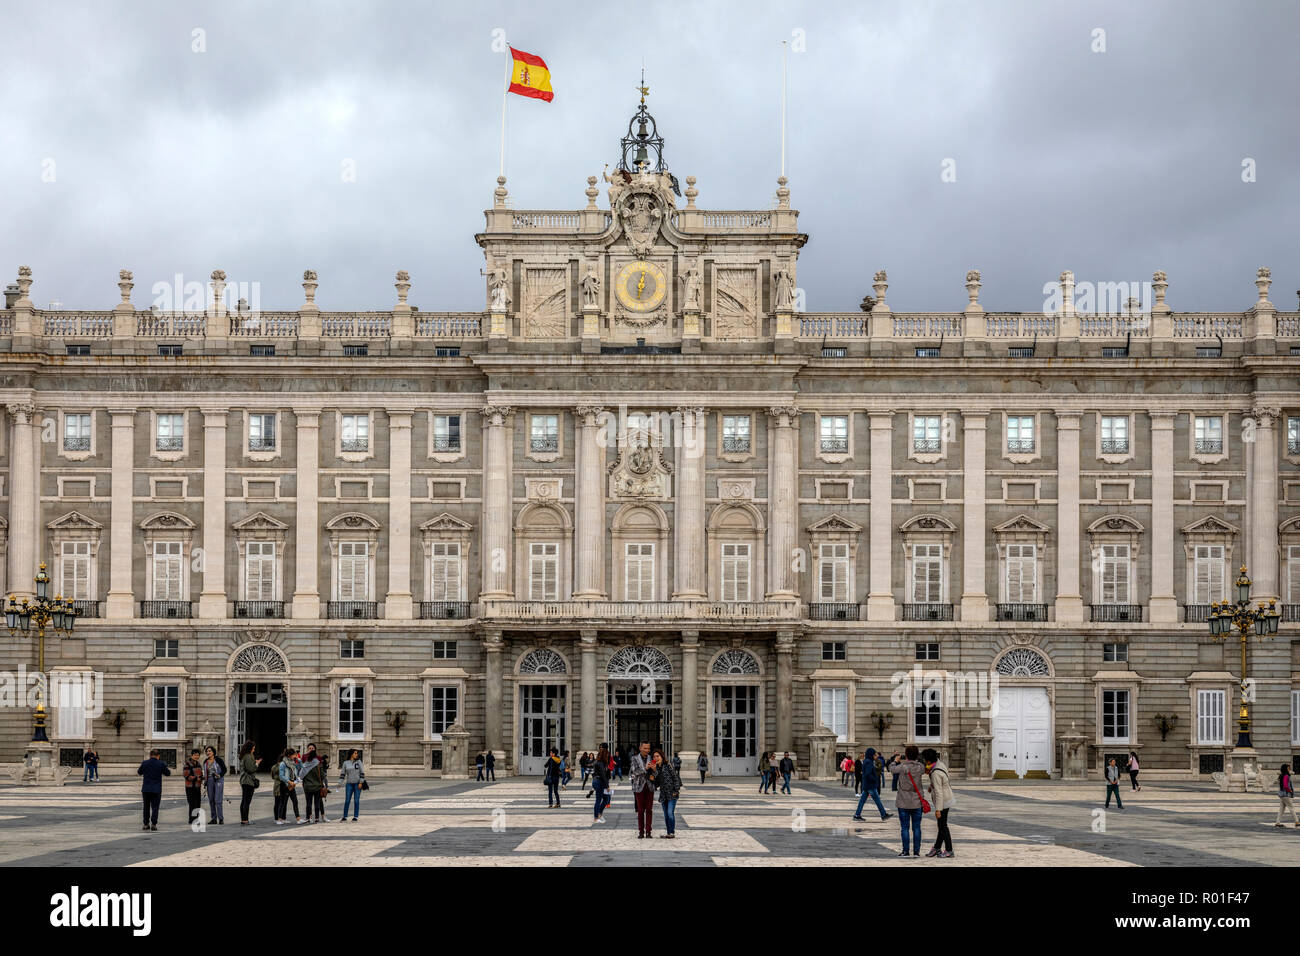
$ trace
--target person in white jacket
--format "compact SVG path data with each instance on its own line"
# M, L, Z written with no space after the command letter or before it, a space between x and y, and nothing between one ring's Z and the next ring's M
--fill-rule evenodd
M927 748L920 753L927 778L931 807L937 821L938 831L935 844L926 857L952 858L954 856L948 821L949 811L954 801L954 796L950 784L948 768L934 748Z

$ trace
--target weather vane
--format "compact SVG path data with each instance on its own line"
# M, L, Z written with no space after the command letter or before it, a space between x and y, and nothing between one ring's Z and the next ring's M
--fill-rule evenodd
M641 85L635 88L641 93L641 100L640 98L641 105L645 105L645 98L649 91L649 89L644 82L644 65L641 72Z

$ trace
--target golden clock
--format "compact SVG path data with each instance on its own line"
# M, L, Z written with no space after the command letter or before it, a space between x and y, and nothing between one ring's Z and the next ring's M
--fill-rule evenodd
M620 269L615 280L615 292L619 302L629 312L646 313L659 307L665 299L667 284L664 271L658 266L648 261L635 261L627 264Z

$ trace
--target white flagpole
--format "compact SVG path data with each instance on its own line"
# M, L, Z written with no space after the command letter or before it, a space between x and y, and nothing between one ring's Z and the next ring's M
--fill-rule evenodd
M787 89L787 41L782 39L782 84L781 107L781 176L785 177L786 165L786 111Z
M506 107L513 64L513 58L507 49L507 68L504 82L500 139L500 168L499 175L504 177L504 161L506 118Z

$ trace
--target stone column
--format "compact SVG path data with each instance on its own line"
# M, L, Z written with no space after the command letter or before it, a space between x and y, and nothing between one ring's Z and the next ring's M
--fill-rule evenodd
M1057 583L1055 618L1057 623L1076 623L1085 620L1080 584L1080 412L1059 409L1056 413L1058 452L1058 530Z
M483 430L484 461L482 503L482 584L480 593L483 598L510 598L513 590L509 571L510 567L512 500L507 430L513 411L509 406L485 405L480 412Z
M604 732L599 727L597 714L598 708L597 660L598 632L594 629L580 631L581 666L580 679L580 698L579 707L580 719L579 738L582 742L580 749L595 754Z
M295 588L292 607L292 618L320 618L319 569L319 427L320 411L316 409L295 409L297 454L296 473L295 550Z
M963 437L964 451L963 474L963 579L961 605L961 620L966 621L987 621L989 617L989 603L986 588L986 516L985 512L986 492L986 412L964 412L963 417Z
M223 619L227 617L227 598L225 577L226 501L226 459L227 409L202 409L204 419L203 540L202 588L199 599L199 617L203 619Z
M795 428L801 411L795 406L778 406L769 409L769 453L770 457L768 499L768 600L797 600L798 595L794 587L792 568L792 553L797 544L797 472L798 454Z
M504 643L500 630L488 630L483 633L483 640L486 657L485 704L485 741L486 749L492 751L497 757L501 771L505 770L505 754L502 735L503 682L502 659Z
M411 586L411 438L412 412L408 410L390 410L388 414L390 449L389 474L388 567L388 590L385 600L384 617L407 620L415 616Z
M1169 412L1151 412L1152 501L1151 524L1151 588L1149 602L1151 623L1172 623L1178 621L1178 606L1174 591L1173 570L1174 536L1173 482L1174 460L1173 435L1175 413Z
M1280 408L1256 404L1252 410L1255 423L1255 436L1250 491L1251 513L1249 572L1253 582L1252 601L1261 602L1276 600L1280 605L1278 515L1278 472L1277 425L1281 412Z
M682 711L681 728L681 743L679 751L684 767L694 770L694 762L698 757L700 748L698 728L698 665L699 631L683 631L681 637L682 669L681 692Z
M869 417L870 425L870 493L869 527L870 565L867 617L868 621L893 621L896 615L892 578L893 531L892 522L892 412L872 412Z
M34 577L37 572L40 509L37 478L39 463L39 432L37 411L31 403L8 404L8 411L13 421L9 499L9 592L21 601L23 598L34 599Z
M678 407L683 425L676 481L674 544L674 601L707 600L705 509L705 473L704 464L706 433L705 410L699 407Z
M792 715L793 707L793 657L796 647L796 636L793 631L781 631L777 634L775 647L777 662L776 687L776 750L782 754L788 750L794 756Z
M574 598L581 600L605 600L606 596L604 568L605 507L603 456L600 439L604 432L601 416L604 409L594 405L582 405L575 408L576 438L576 478L575 497L576 505Z
M135 409L114 409L110 411L112 436L111 451L112 461L110 527L110 581L105 613L108 619L134 618L133 563L135 540L133 516L134 428ZM14 532L11 522L10 531L11 539Z

